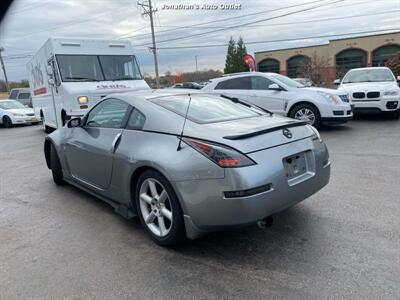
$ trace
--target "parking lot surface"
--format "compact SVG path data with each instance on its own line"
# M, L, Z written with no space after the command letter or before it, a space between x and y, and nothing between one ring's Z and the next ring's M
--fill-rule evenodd
M400 299L400 121L375 118L354 120L345 126L334 127L321 132L330 151L332 163L332 175L330 184L320 192L296 206L275 216L273 227L263 230L255 226L229 231L214 233L171 249L159 247L146 236L138 219L126 220L114 213L112 207L71 186L59 187L53 184L50 171L46 167L43 154L43 142L45 135L40 126L20 127L9 129L0 128L0 299L144 299L175 298L318 299Z

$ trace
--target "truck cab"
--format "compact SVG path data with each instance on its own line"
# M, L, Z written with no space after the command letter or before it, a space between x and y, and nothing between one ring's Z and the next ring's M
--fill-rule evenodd
M48 40L27 65L28 74L32 97L32 103L37 117L42 119L45 130L50 131L64 125L70 118L82 116L103 98L111 93L145 89L150 89L142 75L131 45L128 41L64 39L53 38Z

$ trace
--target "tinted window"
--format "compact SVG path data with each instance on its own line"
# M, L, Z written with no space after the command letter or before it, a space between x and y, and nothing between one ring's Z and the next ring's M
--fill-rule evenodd
M252 76L251 78L252 90L267 90L269 86L270 85L274 83L274 82L264 77L258 76Z
M238 89L247 90L251 89L251 77L242 77L238 78L230 79L218 83L215 89Z
M211 123L259 116L265 114L260 110L252 107L248 107L239 103L235 103L225 98L208 95L192 95L190 106L188 112L188 119L198 123ZM182 116L185 116L189 101L189 96L185 95L175 95L177 96L172 96L153 99L153 102L161 106Z
M17 99L18 91L19 90L12 90L9 96L9 99Z
M126 102L116 99L107 99L102 102L94 107L89 113L86 123L87 128L88 127L116 128L121 128L126 114L128 110L129 106Z
M30 97L30 93L28 92L22 92L24 93L19 93L18 98L19 99L29 99Z
M135 108L132 112L127 125L127 129L139 130L143 128L145 121L145 117L141 112L136 109Z
M91 81L98 81L103 80L103 77L99 62L98 57L94 55L57 55L57 60L60 73L63 81L68 82Z

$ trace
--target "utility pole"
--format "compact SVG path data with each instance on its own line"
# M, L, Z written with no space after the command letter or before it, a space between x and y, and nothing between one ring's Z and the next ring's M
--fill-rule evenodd
M5 79L6 87L8 94L10 90L9 89L9 85L7 76L5 67L3 59L1 54L4 50L4 48L2 47L0 47L0 59L1 67L2 67Z
M198 55L195 55L195 60L196 70L196 74L198 71L198 63L197 59Z
M155 37L154 28L153 15L157 10L158 9L153 9L151 2L151 0L147 0L147 2L138 2L138 5L142 7L144 11L141 15L149 15L150 19L151 30L152 38L152 47L149 49L153 52L155 69L156 81L156 86L157 90L160 86L159 81L159 73L158 66L157 51Z

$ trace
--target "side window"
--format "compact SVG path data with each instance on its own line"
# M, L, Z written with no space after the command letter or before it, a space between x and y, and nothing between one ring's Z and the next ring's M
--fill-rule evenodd
M17 99L18 91L19 90L12 90L9 96L9 99Z
M29 99L30 97L30 93L28 92L23 92L18 94L18 99Z
M251 79L252 90L267 90L269 86L270 85L274 83L274 82L264 77L260 76L252 76Z
M127 129L136 130L141 130L143 127L146 119L144 115L139 111L136 109L135 108L132 112L127 124Z
M226 80L219 83L217 85L215 88L216 89L232 89L247 90L251 89L251 77L249 76L247 77L242 77L231 79Z
M126 102L116 99L107 99L102 102L96 106L89 112L88 117L86 121L86 127L114 128L121 128L126 115L128 111L129 106Z

